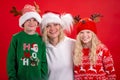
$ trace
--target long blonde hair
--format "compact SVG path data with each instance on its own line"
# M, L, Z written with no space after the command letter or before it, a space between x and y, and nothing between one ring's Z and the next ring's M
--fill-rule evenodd
M49 43L49 39L47 35L47 33L46 26L42 31L43 36L43 40L45 43ZM60 33L58 37L59 38L59 42L63 40L65 36L64 32L62 27L60 25Z
M81 33L78 33L75 44L74 55L73 60L75 65L82 65L82 62L83 58L82 60L83 54L82 49L83 51L83 46L80 40L80 35L79 34ZM98 46L101 42L98 38L95 33L92 32L92 45L90 49L89 57L90 63L91 65L95 65L97 58L96 52L97 48L97 44Z

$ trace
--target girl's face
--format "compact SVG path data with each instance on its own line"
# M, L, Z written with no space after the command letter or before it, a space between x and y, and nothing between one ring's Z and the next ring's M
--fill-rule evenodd
M31 32L35 32L38 25L38 23L36 19L32 18L30 19L28 19L24 24L24 31L29 32L27 33Z
M82 42L82 43L86 44L90 42L91 42L92 38L92 32L89 30L82 30L80 33L79 31L80 39Z
M47 32L47 36L51 39L53 39L58 38L58 37L60 34L60 28L61 26L59 24L55 23L52 23L48 24L46 28Z

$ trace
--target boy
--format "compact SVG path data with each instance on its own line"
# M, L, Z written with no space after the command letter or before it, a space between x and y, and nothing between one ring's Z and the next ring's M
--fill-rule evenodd
M42 37L37 34L39 33L36 33L36 29L41 22L41 18L39 14L37 12L34 6L29 5L25 5L25 6L22 11L22 15L19 19L19 26L24 30L20 32L14 35L13 35L9 48L8 53L7 64L7 68L8 76L9 80L46 80L47 78L47 72L48 74L46 55L46 49L45 44L42 40Z

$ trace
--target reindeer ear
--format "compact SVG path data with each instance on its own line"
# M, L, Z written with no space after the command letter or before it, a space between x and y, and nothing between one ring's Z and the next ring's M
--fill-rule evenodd
M100 22L101 18L102 17L104 16L99 13L94 13L96 14L92 14L90 17L95 23Z
M41 12L38 4L34 1L34 5L36 9L36 10L39 14Z
M22 12L21 11L17 11L16 7L14 6L13 6L11 11L10 9L10 13L13 13L14 15L15 16L22 15Z

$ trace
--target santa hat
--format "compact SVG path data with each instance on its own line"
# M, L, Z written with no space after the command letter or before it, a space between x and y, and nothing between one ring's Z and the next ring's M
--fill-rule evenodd
M33 43L32 46L32 48L37 47L39 46L35 43Z
M35 18L38 22L40 25L41 21L41 17L37 11L36 10L34 6L28 4L26 5L25 5L22 11L22 15L19 19L19 25L22 29L23 27L22 26L26 20L30 19L31 18Z
M72 15L67 13L65 14L61 14L63 15L53 12L48 12L44 14L43 14L41 23L42 25L42 29L48 25L50 23L56 23L60 24L63 28L64 29L68 30L69 31L71 30L69 29L73 27L73 20L74 22Z
M94 21L92 19L88 18L83 18L85 19L81 19L77 25L77 35L80 31L85 30L90 30L96 34L97 32L96 25Z

